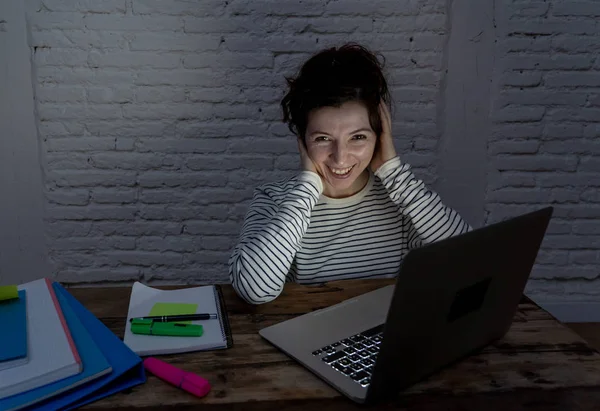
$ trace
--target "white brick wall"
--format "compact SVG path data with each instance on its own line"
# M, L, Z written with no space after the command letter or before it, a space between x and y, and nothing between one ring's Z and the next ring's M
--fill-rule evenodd
M200 282L226 281L226 264L255 185L291 175L299 168L295 140L281 121L280 101L284 91L284 76L293 74L299 63L320 48L354 40L386 53L389 77L397 108L394 127L398 149L421 177L430 183L435 176L438 129L436 121L443 69L443 51L446 38L446 0L304 1L201 0L193 1L127 0L33 0L28 15L34 70L34 82L46 193L49 254L57 280L69 282L128 281L142 277L149 281Z
M448 0L314 0L294 1L208 0L186 1L137 0L30 0L27 18L32 51L37 118L42 149L49 255L57 279L68 282L125 281L142 278L159 282L203 282L226 281L226 263L255 185L288 176L299 169L295 141L281 119L279 103L284 91L284 76L293 74L299 63L320 48L355 40L385 53L396 109L394 132L400 154L428 184L453 181L437 176L446 148L439 145L444 129L444 108L455 103L446 92L453 73L448 73ZM590 301L600 297L600 42L600 1L543 0L502 0L494 2L495 41L490 112L469 112L469 118L485 123L488 113L493 124L485 136L488 158L455 158L449 164L487 162L486 222L491 222L552 203L556 211L528 289L534 299L556 301ZM485 98L483 90L464 90L456 99ZM465 29L465 47L471 47L478 34ZM450 192L445 194L449 203L457 202ZM460 135L445 142L461 142ZM464 70L474 70L467 61Z
M600 295L600 61L599 53L600 47L600 1L528 1L504 0L497 3L498 34L497 67L498 88L493 100L494 127L489 146L490 169L487 199L488 222L551 203L555 206L555 213L528 288L534 298L551 301L596 301Z

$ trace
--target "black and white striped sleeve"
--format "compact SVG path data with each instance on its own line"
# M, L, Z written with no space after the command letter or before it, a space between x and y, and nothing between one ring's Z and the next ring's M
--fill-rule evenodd
M240 238L229 260L229 274L231 283L240 297L251 304L260 304L274 300L282 291L289 270L308 227L312 210L318 200L323 188L321 178L315 173L305 171L300 173L294 184L278 187L270 186L268 190L261 188L256 190L243 224Z
M375 174L380 178L387 190L393 202L398 205L409 228L408 233L408 247L413 248L472 230L456 211L444 205L438 195L427 188L423 182L415 177L409 164L402 164L398 156L381 165Z

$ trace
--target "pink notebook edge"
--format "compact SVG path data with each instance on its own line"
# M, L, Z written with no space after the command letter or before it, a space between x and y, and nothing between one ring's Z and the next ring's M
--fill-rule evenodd
M79 354L63 314L63 312L52 285L52 281L48 278L44 278L47 286L55 308L69 344L70 348L75 360L78 365L80 373L82 370L82 361Z

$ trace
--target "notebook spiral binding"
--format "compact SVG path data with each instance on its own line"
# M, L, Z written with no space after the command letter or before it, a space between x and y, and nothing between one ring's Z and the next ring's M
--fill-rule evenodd
M218 317L220 321L222 336L226 343L226 348L231 348L233 345L233 340L226 307L225 301L223 297L221 286L215 283L214 288L215 298L217 302Z

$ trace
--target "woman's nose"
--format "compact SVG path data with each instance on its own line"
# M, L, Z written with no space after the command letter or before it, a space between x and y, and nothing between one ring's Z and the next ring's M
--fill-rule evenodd
M348 154L348 150L345 144L341 143L338 143L333 147L332 158L336 164L343 165L347 159Z

